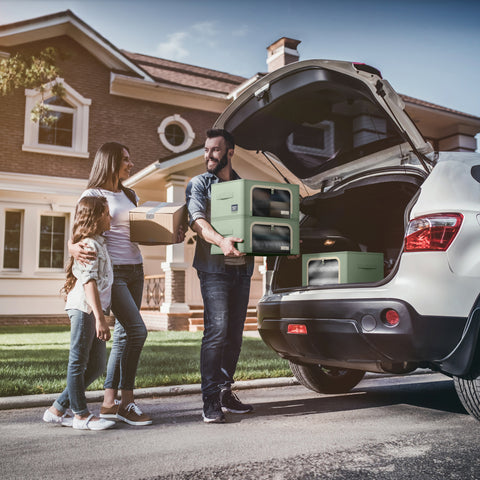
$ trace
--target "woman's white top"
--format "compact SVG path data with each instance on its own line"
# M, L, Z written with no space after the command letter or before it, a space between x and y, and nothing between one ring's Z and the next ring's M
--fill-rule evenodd
M113 271L111 261L108 253L105 239L102 236L98 235L92 238L87 238L83 240L87 245L88 249L96 252L96 258L89 263L84 265L75 260L71 271L77 280L73 289L68 293L65 310L72 309L77 309L89 314L92 312L92 307L88 303L85 292L84 285L91 280L95 280L97 285L102 308L103 312L108 312L111 304L111 289L113 282Z
M129 211L135 207L135 204L130 201L123 191L119 192L114 192L100 188L86 189L82 194L81 198L85 196L104 196L108 202L110 214L112 218L110 230L104 233L106 239L108 251L113 265L141 264L143 260L138 244L130 241L130 232Z

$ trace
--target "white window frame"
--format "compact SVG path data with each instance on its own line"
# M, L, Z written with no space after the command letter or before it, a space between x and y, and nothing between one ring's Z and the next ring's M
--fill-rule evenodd
M323 132L325 140L325 149L316 148L295 144L293 142L293 132L287 138L287 146L290 151L295 153L315 155L316 156L331 157L334 153L334 123L328 120L324 120L315 124L310 124L306 123L303 125L313 128L317 128L318 130Z
M5 272L18 272L22 270L23 241L24 227L24 222L25 214L24 210L12 208L8 208L0 211L0 221L3 226L3 234L0 240L1 256L1 270ZM5 253L5 248L6 216L8 212L20 213L21 218L20 223L19 255L19 264L18 268L4 267Z
M178 114L174 114L174 115L164 118L157 130L160 139L162 143L166 148L175 153L183 152L189 148L192 144L195 137L195 134L192 128L188 122ZM167 126L172 124L179 126L182 130L185 136L183 143L177 146L171 144L168 140L165 134L165 130Z
M60 272L64 271L64 267L66 259L66 255L68 250L69 226L69 217L68 213L62 212L58 212L46 211L44 212L40 212L38 216L38 224L36 240L36 272ZM62 263L62 267L40 267L40 254L41 218L42 216L53 217L61 217L65 219L64 234L64 258Z
M25 89L26 100L24 134L24 143L21 149L24 151L85 158L89 158L88 145L89 115L89 108L91 104L91 100L84 97L71 87L61 77L44 85L44 98L48 99L54 95L51 90L55 83L61 83L65 90L64 100L73 107L71 109L59 106L51 106L52 110L73 113L73 122L72 143L71 147L41 144L39 142L39 122L32 121L31 116L31 111L42 98L41 92L37 89Z

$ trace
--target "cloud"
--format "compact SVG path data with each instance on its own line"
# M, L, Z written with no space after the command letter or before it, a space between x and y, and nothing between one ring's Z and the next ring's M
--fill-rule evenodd
M189 56L189 51L184 44L188 42L188 33L184 32L176 32L167 36L167 42L160 43L157 47L157 52L161 57L179 61L184 59Z
M232 36L241 37L245 36L247 35L249 30L248 25L242 25L237 28L231 31Z
M167 35L167 41L160 43L157 47L157 52L160 57L178 61L182 61L189 57L194 49L200 46L211 48L216 47L217 43L218 31L216 27L216 22L208 21L194 23L185 31L180 31Z
M203 36L211 36L216 34L216 22L208 21L203 21L205 22L200 22L195 24L192 26L192 30Z

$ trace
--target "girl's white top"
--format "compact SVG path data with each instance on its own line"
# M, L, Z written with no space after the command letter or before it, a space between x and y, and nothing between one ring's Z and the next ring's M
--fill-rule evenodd
M135 204L130 201L123 191L119 192L114 192L100 188L86 189L82 194L81 198L85 196L104 196L108 202L110 214L112 218L110 230L104 233L106 239L108 251L113 265L141 264L143 262L141 253L138 244L130 241L130 232L129 211L135 207Z
M92 312L92 307L88 303L85 293L84 284L91 280L95 280L99 294L103 312L108 312L111 304L111 289L113 282L113 271L105 240L102 236L98 235L92 238L87 238L83 240L87 245L89 249L96 252L96 259L84 265L75 260L71 271L77 280L73 289L68 293L65 310L72 309L77 309L89 314Z

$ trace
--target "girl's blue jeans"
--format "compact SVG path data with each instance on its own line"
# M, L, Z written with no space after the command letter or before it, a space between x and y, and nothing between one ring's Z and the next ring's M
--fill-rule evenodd
M69 406L76 415L86 415L89 411L87 405L85 393L86 388L95 380L103 374L105 368L106 356L106 345L104 341L100 340L96 337L96 327L95 318L93 313L89 314L76 309L69 309L68 312L71 324L71 334L69 359L67 373L67 387L52 405L63 414Z
M135 378L141 352L147 336L147 330L139 311L142 299L144 279L142 263L134 265L114 265L114 282L112 286L112 311L116 318L114 327L112 347L108 362L106 378L104 388L119 390L133 390L135 385Z

